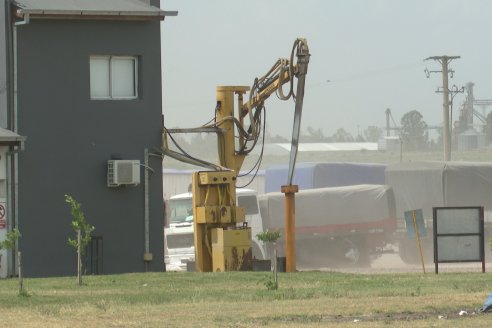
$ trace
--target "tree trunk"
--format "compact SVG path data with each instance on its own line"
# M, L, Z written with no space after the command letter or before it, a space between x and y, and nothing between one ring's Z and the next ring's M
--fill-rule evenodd
M19 286L19 295L22 295L23 291L24 291L23 284L22 260L21 253L22 252L18 251L18 268Z
M277 250L276 243L274 243L274 253L273 262L274 272L273 270L274 280L277 285L278 284L277 269L278 271L277 258Z
M82 271L81 252L81 230L78 230L77 235L77 263L78 281L78 285L82 285L82 275L81 277Z

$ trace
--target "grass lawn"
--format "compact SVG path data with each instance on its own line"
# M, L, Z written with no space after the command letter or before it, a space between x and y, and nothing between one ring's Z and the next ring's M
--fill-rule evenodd
M476 308L480 308L492 288L492 279L490 275L481 273L409 274L379 274L375 275L320 272L279 273L279 290L267 290L265 283L271 277L270 273L232 272L228 273L158 273L93 276L85 277L85 286L76 286L76 277L25 279L28 296L17 296L17 279L0 279L0 327L226 327L467 327L490 327L492 323L492 313L471 314ZM467 311L468 315L459 316L461 310Z

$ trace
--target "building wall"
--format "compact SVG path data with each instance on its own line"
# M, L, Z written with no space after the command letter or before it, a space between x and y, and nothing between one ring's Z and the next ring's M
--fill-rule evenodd
M7 213L6 182L6 154L9 148L5 146L0 146L0 242L6 240L8 217ZM8 259L7 261L8 254L7 250L1 248L0 253L0 278L4 278L8 276Z
M103 236L103 272L107 274L144 271L144 168L141 169L141 184L136 187L108 188L106 184L108 159L137 159L144 163L144 149L161 149L161 78L160 55L160 22L31 20L29 24L18 28L18 56L19 134L28 136L30 142L19 156L19 228L22 234L20 246L26 276L72 275L76 273L76 258L74 250L67 245L67 237L73 237L70 209L64 201L64 195L69 194L82 204L87 221L96 227L93 236ZM140 55L140 100L90 100L89 55ZM150 167L155 171L150 176L150 251L154 256L148 270L163 271L162 161L156 157L150 157Z
M0 128L7 128L8 123L7 116L7 101L8 97L7 86L7 69L8 65L7 60L7 44L6 23L7 19L5 10L6 6L6 0L1 0L0 3ZM7 228L6 224L7 220L7 158L6 154L8 150L8 147L0 146L0 242L6 239ZM8 262L7 260L8 254L7 250L0 250L0 278L4 278L8 276Z
M0 3L0 128L7 128L7 63L7 49L6 20L6 13L5 9L6 5L6 0L1 0Z

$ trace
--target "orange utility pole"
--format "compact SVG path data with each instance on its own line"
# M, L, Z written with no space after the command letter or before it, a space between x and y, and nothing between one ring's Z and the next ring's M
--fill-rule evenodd
M286 272L296 272L296 268L295 229L295 193L298 192L298 185L286 185L281 187L281 192L285 194L285 239L286 261Z

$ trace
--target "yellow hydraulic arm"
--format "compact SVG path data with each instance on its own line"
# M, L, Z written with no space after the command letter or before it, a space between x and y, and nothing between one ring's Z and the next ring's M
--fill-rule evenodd
M295 110L290 162L287 186L291 185L297 151L300 129L300 123L304 93L305 78L310 56L306 39L296 39L289 59L279 59L265 75L255 79L251 88L246 86L217 86L216 91L216 106L214 123L197 129L185 130L165 130L163 135L164 153L174 158L210 168L215 171L194 172L192 185L194 216L196 270L201 272L214 271L247 270L251 264L251 230L246 226L238 227L238 223L244 222L244 209L236 206L236 180L246 155L256 146L262 131L262 113L265 101L274 93L282 100L295 99ZM166 135L171 132L217 132L219 164L213 164L178 154L168 149ZM287 271L295 271L295 251L292 257L287 249ZM293 248L292 240L293 229L292 224L287 223L286 228L291 227L292 232L286 231L286 241ZM292 190L298 190L294 188L287 188L286 199L292 199ZM294 213L292 205L287 211L287 216ZM289 84L288 92L284 93L282 86ZM294 91L294 81L297 77L297 92ZM249 91L249 96L246 102L243 96ZM294 65L294 56L298 58Z
M296 39L289 59L279 59L265 75L255 80L251 88L244 86L219 86L216 91L217 107L217 123L225 132L219 134L219 164L233 170L238 174L246 155L255 147L261 132L261 113L264 107L264 103L274 92L282 100L287 100L293 97L296 103L292 141L293 151L290 153L296 155L300 130L300 121L304 96L305 78L310 57L308 45L305 39ZM235 118L234 101L234 95L237 95L237 119ZM282 85L289 83L289 93L283 93ZM233 127L237 128L238 147L236 149L236 138ZM244 103L244 94L249 91L249 100ZM289 169L288 185L292 183L292 174ZM297 77L297 92L294 92L294 81ZM295 158L291 157L290 164L295 165ZM249 121L249 127L246 131L245 120ZM297 57L297 64L293 63L295 53Z

